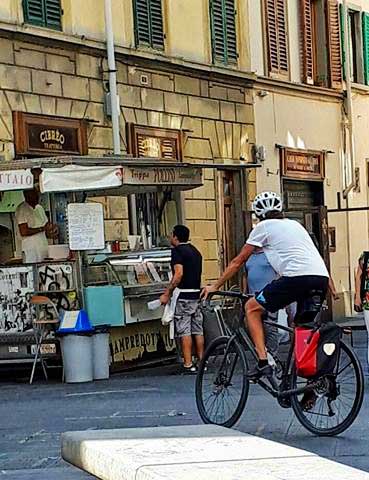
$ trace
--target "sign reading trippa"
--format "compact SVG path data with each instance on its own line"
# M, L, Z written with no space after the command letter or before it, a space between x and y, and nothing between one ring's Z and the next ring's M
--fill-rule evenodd
M123 184L132 185L164 185L173 186L177 185L200 186L202 185L202 169L189 166L185 166L183 167L123 167Z
M30 169L25 170L18 170L0 171L0 191L20 190L24 190L33 188L34 183L34 179Z

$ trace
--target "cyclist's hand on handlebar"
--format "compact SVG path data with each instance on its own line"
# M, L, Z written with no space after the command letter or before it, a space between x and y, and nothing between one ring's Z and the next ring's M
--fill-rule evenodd
M201 293L201 298L204 300L206 300L209 294L212 293L216 292L217 290L214 285L209 285L204 287Z

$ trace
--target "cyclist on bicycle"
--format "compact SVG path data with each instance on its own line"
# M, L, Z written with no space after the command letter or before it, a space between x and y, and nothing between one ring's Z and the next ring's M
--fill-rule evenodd
M296 221L284 218L281 197L273 192L263 192L255 197L253 204L253 210L260 221L252 231L240 253L231 261L218 281L211 285L204 288L202 296L206 298L209 293L218 291L223 284L234 276L258 247L263 248L269 262L275 271L279 274L279 278L266 285L263 289L247 302L246 307L247 320L249 331L254 343L259 359L256 369L249 372L249 378L255 380L264 376L271 376L273 372L272 367L268 364L262 319L265 310L273 313L296 301L301 301L308 297L312 290L321 291L324 298L329 285L329 274L323 260L308 233L303 226Z

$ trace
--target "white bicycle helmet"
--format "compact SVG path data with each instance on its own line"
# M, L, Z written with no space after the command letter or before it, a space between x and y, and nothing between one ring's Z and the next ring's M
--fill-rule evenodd
M265 218L265 215L269 212L275 211L280 212L282 211L282 201L280 196L274 192L265 191L257 195L253 201L252 208L256 215L261 218Z

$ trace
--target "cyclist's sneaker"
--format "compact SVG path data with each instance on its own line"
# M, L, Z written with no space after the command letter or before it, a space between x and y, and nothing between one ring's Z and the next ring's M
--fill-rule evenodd
M255 382L262 378L263 377L272 377L274 372L273 373L273 368L271 365L267 364L267 365L260 367L257 365L248 372L247 377L250 381L254 381Z

